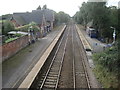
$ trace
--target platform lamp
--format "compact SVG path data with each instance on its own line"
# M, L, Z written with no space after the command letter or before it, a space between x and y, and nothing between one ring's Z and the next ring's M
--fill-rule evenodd
M116 29L113 27L109 27L114 30L113 35L113 45L115 43L116 35Z
M29 43L31 43L32 37L32 27L31 25L28 29L28 33L29 39Z

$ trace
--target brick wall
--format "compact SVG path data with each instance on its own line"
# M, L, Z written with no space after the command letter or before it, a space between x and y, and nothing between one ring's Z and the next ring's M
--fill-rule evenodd
M19 38L11 42L5 44L1 46L0 45L0 49L2 46L2 61L3 61L8 58L12 56L18 52L19 50L23 48L27 45L28 45L28 35L26 35L24 36Z

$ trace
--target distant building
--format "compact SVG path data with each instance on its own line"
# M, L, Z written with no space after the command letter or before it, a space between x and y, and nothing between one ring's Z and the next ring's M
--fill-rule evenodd
M0 20L10 20L10 19L12 16L12 14L8 14L0 16Z
M40 6L36 9L38 10L33 10L32 12L18 13L13 13L12 17L11 18L12 23L13 22L16 27L23 26L32 22L38 23L37 24L39 27L44 29L44 27L48 25L52 27L50 28L53 28L54 18L54 12L52 10L48 9L41 9Z

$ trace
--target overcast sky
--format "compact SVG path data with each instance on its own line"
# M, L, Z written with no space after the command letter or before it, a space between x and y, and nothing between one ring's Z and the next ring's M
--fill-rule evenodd
M77 7L81 6L81 5L84 1L86 2L87 0L1 0L0 5L0 16L6 14L12 14L14 12L24 12L29 11L30 13L33 9L34 10L40 5L41 7L46 4L48 8L53 10L57 12L61 11L65 11L63 12L70 14L68 15L72 16L80 9ZM108 5L113 5L118 6L118 1L120 1L120 0L108 0L109 4L108 2Z

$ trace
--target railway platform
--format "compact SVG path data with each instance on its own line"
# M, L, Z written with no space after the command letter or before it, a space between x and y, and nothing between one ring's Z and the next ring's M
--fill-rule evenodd
M99 41L95 39L90 38L87 34L83 29L84 28L80 28L83 26L76 25L77 30L80 38L81 38L82 43L85 50L87 61L85 60L86 65L89 76L89 78L91 82L90 83L93 89L94 88L101 88L102 86L101 85L97 80L93 72L92 71L95 66L93 61L92 58L92 54L96 52L100 52L103 51L103 47L106 45L103 43L102 43ZM98 45L99 46L96 46L96 42Z
M94 38L90 38L89 36L85 31L84 29L83 31L84 27L83 29L81 25L77 25L80 29L81 27L81 32L84 36L90 45L93 51L91 52L95 53L100 52L104 50L104 46L105 48L107 44L105 43L103 43L98 40Z
M58 27L60 28L55 28L58 30L54 30L47 35L46 37L39 39L36 43L32 44L29 46L28 46L20 51L15 55L4 62L3 61L2 68L2 88L17 88L24 79L28 74L31 70L32 68L37 62L44 52L54 39L60 32L63 27L63 26Z
M23 55L23 52L17 56L15 56L21 58L21 59L14 63L12 63L13 72L10 71L11 75L12 75L10 79L6 79L4 75L4 85L6 85L5 83L5 79L8 80L7 83L9 86L12 81L13 83L13 85L11 85L11 88L16 88L20 89L23 88L27 90L28 88L33 89L31 88L40 89L46 89L53 88L51 89L62 88L100 88L99 84L94 75L92 71L93 64L91 67L90 61L92 53L92 48L88 41L81 31L76 25L71 22L66 26L62 27L62 30L58 30L53 32L47 36L42 39L39 40L39 44L36 46L37 45L33 44L34 47L31 46L31 49L30 47L26 50L27 56ZM5 76L9 75L4 72L3 73ZM45 44L41 47L40 43L43 44L43 43ZM33 58L33 53L35 53L36 51L36 56L35 54ZM20 67L20 63L22 63L21 67ZM18 69L14 68L16 67L19 67ZM26 61L26 57L27 59L29 61ZM7 67L7 68L9 70L11 70ZM19 56L20 55L22 55L23 56ZM47 48L42 48L45 47ZM91 56L90 54L91 52Z

